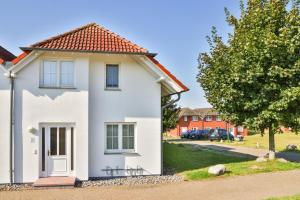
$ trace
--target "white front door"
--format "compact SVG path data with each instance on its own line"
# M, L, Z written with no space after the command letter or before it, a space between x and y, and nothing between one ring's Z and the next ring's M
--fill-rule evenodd
M68 169L67 148L67 128L63 126L59 127L55 126L57 127L49 127L48 136L48 166L48 176L67 176L68 174Z

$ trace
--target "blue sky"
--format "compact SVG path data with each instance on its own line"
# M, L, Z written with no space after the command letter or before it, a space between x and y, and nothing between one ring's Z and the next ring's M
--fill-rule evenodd
M146 48L151 52L159 53L156 58L164 65L178 78L190 88L189 92L184 94L179 104L185 107L206 107L210 106L206 100L200 85L196 82L197 68L197 59L200 52L204 52L208 50L208 45L205 37L210 34L211 27L216 26L220 34L226 36L231 29L225 22L224 7L227 7L233 14L238 15L239 11L239 0L180 0L128 0L124 1L118 0L53 0L49 1L37 0L28 0L24 1L12 0L4 0L1 3L0 20L1 18L0 39L0 45L17 54L22 53L18 47L27 46L33 43L86 24L91 22L95 22Z

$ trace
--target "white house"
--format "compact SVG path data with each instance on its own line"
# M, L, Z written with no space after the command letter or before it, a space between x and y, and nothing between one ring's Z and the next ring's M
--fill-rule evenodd
M154 54L141 47L96 24L92 23L27 47L20 48L25 52L12 61L13 65L8 71L0 66L0 72L7 73L15 76L13 92L14 96L13 115L14 120L10 124L10 79L4 76L0 76L0 183L8 183L10 179L10 170L13 170L13 183L33 182L40 177L59 176L74 176L82 180L86 180L91 177L142 175L156 175L161 174L161 96L176 94L189 90L157 61ZM9 161L10 144L9 139L11 127L13 131L13 165L10 169Z

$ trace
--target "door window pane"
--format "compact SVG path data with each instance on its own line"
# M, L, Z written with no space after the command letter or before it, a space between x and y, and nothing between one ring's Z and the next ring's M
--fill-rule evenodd
M74 129L72 126L71 131L71 170L74 170Z
M45 129L43 126L42 131L42 171L45 171Z
M60 80L61 86L64 86L69 87L74 86L74 63L70 61L63 61L59 64L61 64L60 73Z
M66 128L59 128L59 155L66 155Z
M106 87L111 88L118 88L119 86L119 66L117 65L107 65L106 68Z
M57 74L56 69L57 71L56 61L44 61L43 64L43 86L56 86L57 82Z
M118 125L107 125L107 145L106 145L108 150L118 149Z
M53 155L57 155L57 128L50 128L50 154Z
M127 149L126 150L130 149L130 150L134 149L134 125L132 124L125 124L123 125L122 126L122 133L123 135L122 142L123 140L122 145L123 149Z

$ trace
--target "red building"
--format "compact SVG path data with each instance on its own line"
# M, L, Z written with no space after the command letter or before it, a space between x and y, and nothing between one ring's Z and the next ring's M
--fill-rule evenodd
M185 132L189 130L199 130L208 129L219 128L228 130L231 134L235 135L241 135L245 136L249 134L247 129L242 127L243 126L236 126L226 122L222 119L218 112L217 112L211 108L200 108L194 109L186 108L182 108L180 113L179 116L179 121L176 128L168 132L172 135L175 136L180 136L182 132Z

